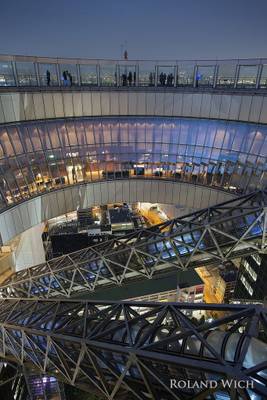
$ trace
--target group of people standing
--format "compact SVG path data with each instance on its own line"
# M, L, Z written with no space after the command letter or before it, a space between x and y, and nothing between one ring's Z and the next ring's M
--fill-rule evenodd
M122 77L122 86L132 86L132 83L135 87L136 83L136 72L132 73L130 70L127 77L127 75L126 73L122 74L121 79Z
M171 73L167 75L166 74L166 73L161 72L159 76L159 82L161 86L173 86L174 81L174 77L172 73Z
M62 74L61 80L62 80L64 86L72 86L73 80L73 78L70 72L66 70L64 70ZM47 86L50 86L51 82L51 74L49 70L47 70L46 73L46 82Z

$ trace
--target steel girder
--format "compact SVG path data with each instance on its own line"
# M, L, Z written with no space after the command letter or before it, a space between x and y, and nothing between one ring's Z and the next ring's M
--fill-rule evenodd
M224 393L226 399L267 399L267 310L260 305L222 305L179 303L97 302L75 300L65 300L5 299L0 302L0 359L15 362L26 370L54 376L61 380L86 391L95 391L108 399L130 398L142 400L183 399L215 399L215 393ZM192 388L192 383L213 380L219 383L216 388L196 387ZM223 388L223 383L226 379L241 382L248 382L248 388L235 386L231 383L229 388ZM190 382L191 388L172 387L171 379ZM199 311L207 317L209 312L216 312L217 316L215 320L200 319Z
M51 260L47 262L16 273L6 280L0 289L1 297L42 297L46 298L59 296L70 297L73 293L85 290L93 291L97 288L112 285L119 285L130 280L145 278L151 279L155 275L167 270L176 268L184 270L200 265L221 263L239 256L266 250L267 212L267 191L258 191L218 205L195 212L180 218L173 219L148 229L142 229L119 238L113 238L103 243L66 255Z

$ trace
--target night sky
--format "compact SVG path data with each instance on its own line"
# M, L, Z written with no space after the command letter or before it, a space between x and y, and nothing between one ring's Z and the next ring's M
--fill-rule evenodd
M111 0L0 0L0 53L66 57L107 58L121 58L122 45L126 44L130 59L182 59L267 57L267 0Z

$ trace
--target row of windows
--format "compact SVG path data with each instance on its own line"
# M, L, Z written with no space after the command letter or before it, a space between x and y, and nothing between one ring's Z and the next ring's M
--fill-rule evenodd
M249 191L260 189L267 184L267 174L260 170L255 170L237 165L229 166L222 163L198 164L181 162L177 163L145 162L147 163L119 162L112 162L96 161L95 159L76 157L68 158L64 158L56 160L48 158L45 153L40 152L31 158L11 158L7 161L0 164L0 193L2 197L2 207L27 199L33 196L69 185L86 182L115 179L124 179L138 178L145 179L158 178L186 182L219 188L240 194Z
M255 62L251 62L240 64L235 61L231 62L219 63L211 62L204 65L199 65L192 62L176 63L164 63L160 65L153 62L142 62L136 63L129 61L117 63L118 62L93 62L89 64L59 63L55 60L51 63L16 61L17 62L5 61L0 61L0 86L69 86L76 85L99 86L165 86L170 87L175 86L192 86L196 87L201 86L219 87L262 88L267 88L267 64Z
M261 162L265 162L267 151L267 126L251 124L213 120L177 119L168 120L156 119L123 119L109 118L101 121L92 119L74 120L62 120L55 122L42 122L14 124L0 127L0 157L16 155L43 150L72 147L71 152L79 151L85 154L96 151L105 154L114 151L114 146L120 152L156 153L177 154L200 157L211 157L211 148L214 155L211 158L219 158L221 149L226 159L231 159L230 153L240 152L250 156L250 162L256 163L256 156L262 156ZM203 154L203 147L207 149ZM237 158L236 153L233 159ZM244 157L240 161L244 162ZM79 145L83 148L78 149Z
M105 179L134 178L158 178L176 180L211 186L239 193L259 189L266 186L266 128L260 125L246 124L232 122L182 119L167 120L159 119L123 119L109 118L102 121L93 118L81 120L13 124L1 127L0 142L1 153L0 166L0 190L2 201L2 207L28 198L38 194L68 185ZM245 152L232 151L230 146L237 148L237 143ZM226 142L230 145L228 150L222 147ZM128 142L121 140L126 136ZM106 142L107 136L112 143ZM253 150L257 155L248 153ZM188 142L188 144L179 144L179 142Z

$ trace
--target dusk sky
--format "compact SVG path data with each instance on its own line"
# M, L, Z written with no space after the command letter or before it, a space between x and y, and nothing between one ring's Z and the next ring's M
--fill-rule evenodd
M112 0L45 0L1 0L0 21L0 54L18 54L65 57L108 58L121 58L121 45L126 42L130 59L179 59L267 57L267 0Z

